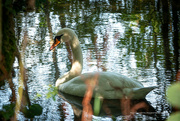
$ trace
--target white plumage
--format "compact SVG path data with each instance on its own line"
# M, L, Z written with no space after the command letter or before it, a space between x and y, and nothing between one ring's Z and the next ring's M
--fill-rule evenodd
M81 74L81 73L83 66L83 60L82 53L79 41L77 36L74 31L68 28L64 28L59 31L56 35L55 40L54 38L54 43L50 49L51 50L59 44L59 43L64 42L69 42L72 50L73 58L72 66L70 71L61 77L56 81L56 86L59 90L63 92L71 95L83 97L87 88L85 82L87 80L95 81L93 80L95 76L98 76L98 80L93 92L93 96L97 93L101 95L104 99L119 99L125 97L127 97L133 99L143 99L149 92L155 88L154 86L152 87L144 87L141 82L134 80L131 79L125 76L121 75L117 73L109 72L96 72Z

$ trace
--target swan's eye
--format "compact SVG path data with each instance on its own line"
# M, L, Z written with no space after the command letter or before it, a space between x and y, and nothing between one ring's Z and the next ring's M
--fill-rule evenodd
M60 41L62 36L64 35L62 33L60 36L56 36L54 40L55 41Z
M55 42L60 41L61 44L60 38L56 37L54 39L54 43L57 43Z

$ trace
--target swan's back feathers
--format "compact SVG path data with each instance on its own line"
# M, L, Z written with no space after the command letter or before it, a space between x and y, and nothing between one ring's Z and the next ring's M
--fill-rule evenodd
M98 73L98 81L95 87L93 96L96 94L94 93L99 93L103 98L108 99L119 99L124 97L128 97L134 99L141 99L145 97L154 87L143 87L143 85L139 82L131 79L119 74L110 72L94 72L92 73L86 73L76 77L63 84L59 85L59 90L65 93L77 96L84 97L87 87L86 86L85 81L89 80L94 81L96 80L92 80L96 78L94 78Z

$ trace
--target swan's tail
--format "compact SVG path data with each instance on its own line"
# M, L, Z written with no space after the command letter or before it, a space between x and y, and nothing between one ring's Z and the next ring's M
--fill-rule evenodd
M157 88L157 86L153 86L151 87L147 87L137 88L133 88L128 95L128 97L131 97L131 99L142 99L142 97L144 97L151 91L156 88Z

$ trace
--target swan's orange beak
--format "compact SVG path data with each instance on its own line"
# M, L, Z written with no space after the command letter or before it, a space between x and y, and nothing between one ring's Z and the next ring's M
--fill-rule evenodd
M50 48L50 51L55 48L55 47L61 43L61 41L60 41L56 38L53 44Z

